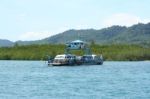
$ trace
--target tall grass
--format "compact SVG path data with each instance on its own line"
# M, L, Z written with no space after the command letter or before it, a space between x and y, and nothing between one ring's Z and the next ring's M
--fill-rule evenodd
M0 60L46 60L48 56L55 57L55 55L59 54L63 54L65 51L65 45L54 45L50 44L52 45L35 45L21 46L17 46L19 45L12 47L4 47L0 48ZM134 45L101 45L93 44L95 45L91 45L91 49L94 54L102 54L105 60L125 61L129 61L146 60L150 60L150 48L145 48L140 46ZM82 51L72 51L73 54L82 55L84 54L84 51L80 50Z

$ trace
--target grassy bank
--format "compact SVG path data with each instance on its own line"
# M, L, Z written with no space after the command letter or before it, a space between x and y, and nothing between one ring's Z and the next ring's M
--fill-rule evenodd
M48 55L52 57L53 57L57 54L61 54L65 52L64 51L65 46L63 45L30 45L28 46L18 46L10 47L0 48L0 60L46 60ZM107 60L116 60L121 61L125 60L126 61L143 60L150 60L150 48L145 48L135 45L95 45L95 44L91 46L93 53L98 54L103 54L104 59ZM83 54L83 51L73 51L74 54L81 55Z

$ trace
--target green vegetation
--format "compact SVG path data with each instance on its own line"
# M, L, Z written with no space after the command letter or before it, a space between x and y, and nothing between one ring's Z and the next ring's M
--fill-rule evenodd
M57 54L63 54L65 51L65 45L60 45L62 44L56 45L36 45L20 46L16 44L14 47L1 47L0 50L0 60L46 60L48 56L54 57ZM103 54L104 59L107 60L117 60L121 61L123 60L127 61L142 60L150 60L150 48L145 48L140 46L134 45L102 45L92 44L91 46L93 53L98 54ZM74 54L81 55L83 54L83 51L73 51Z
M92 48L93 52L98 53L102 53L104 57L106 60L125 61L130 61L145 60L150 60L150 48L145 48L135 45L105 45L101 46L97 45L94 45Z
M47 57L47 55L56 56L54 55L62 53L64 52L63 48L64 50L64 45L35 45L23 46L19 46L17 45L13 47L4 47L0 48L0 59L3 60L45 60Z

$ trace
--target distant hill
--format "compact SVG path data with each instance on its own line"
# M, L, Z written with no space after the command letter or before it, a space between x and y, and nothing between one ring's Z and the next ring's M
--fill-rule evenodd
M99 30L90 29L82 30L69 30L59 34L53 36L45 39L43 40L50 43L64 43L77 39L81 39L88 42L95 41L97 43L101 44L108 43L112 40L118 35L124 31L125 29L126 31L126 27L113 26L113 27L103 29Z
M67 43L65 42L71 41L77 39L81 39L88 42L94 41L99 44L138 44L142 45L147 44L145 45L150 45L150 23L146 24L140 24L134 25L130 27L114 26L98 30L93 29L77 30L69 30L64 32L47 38L42 40L43 42L48 43Z
M2 39L0 39L0 47L6 47L13 46L14 43L8 40Z
M150 23L146 24L142 24L140 23L135 25L134 25L130 27L120 26L114 26L106 28L105 28L98 30L92 29L74 30L75 29L68 30L64 32L60 33L50 37L45 38L45 39L33 41L20 41L14 42L22 45L39 44L56 44L65 43L76 39L80 39L84 41L90 42L93 41L98 44L135 44L147 46L150 46ZM4 45L6 44L0 43Z

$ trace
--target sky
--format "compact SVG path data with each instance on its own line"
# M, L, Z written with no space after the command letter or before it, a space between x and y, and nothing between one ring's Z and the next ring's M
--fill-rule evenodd
M149 3L150 5L150 0L0 0L0 39L7 39L12 41L23 40L29 41L30 40L37 40L45 38L65 31L71 29L100 29L112 26L113 25L128 26L132 26L133 24L142 23L146 23L150 22L150 8Z

